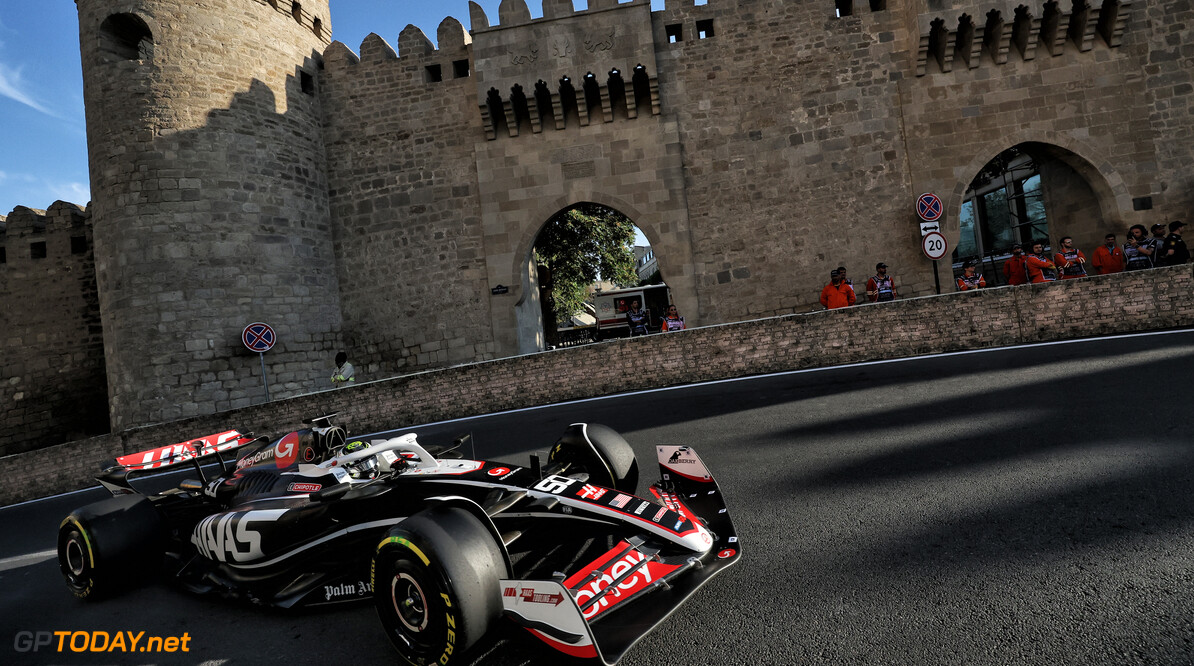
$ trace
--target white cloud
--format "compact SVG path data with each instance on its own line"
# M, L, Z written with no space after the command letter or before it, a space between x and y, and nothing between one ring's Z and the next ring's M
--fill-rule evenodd
M52 117L62 119L60 115L39 103L22 89L21 72L20 68L13 68L4 63L0 63L0 95L11 99Z
M47 188L52 200L60 200L77 204L81 206L86 206L91 197L89 186L87 183L72 182L66 183L47 183Z

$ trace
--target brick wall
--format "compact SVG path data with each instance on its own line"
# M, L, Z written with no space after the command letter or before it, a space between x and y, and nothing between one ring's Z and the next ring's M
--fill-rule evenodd
M7 503L87 486L101 460L232 427L264 434L281 434L313 416L339 411L338 422L358 433L648 388L879 359L1194 325L1194 272L1187 266L1053 283L931 296L833 311L768 318L479 363L290 398L248 408L135 429L29 453L0 458L0 502ZM643 372L625 373L608 359L633 354Z

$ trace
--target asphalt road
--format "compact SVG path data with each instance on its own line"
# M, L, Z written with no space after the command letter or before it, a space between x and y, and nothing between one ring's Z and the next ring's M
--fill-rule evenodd
M1190 378L1194 367L1194 331L983 352L814 371L598 400L421 428L421 440L434 443L471 430L480 455L523 464L527 450L545 450L571 421L603 422L625 434L644 464L652 461L654 443L695 445L721 484L742 537L744 557L626 655L626 666L674 664L1194 664L1194 457ZM83 493L0 510L0 663L101 663L238 664L396 661L369 606L317 612L280 612L194 596L157 584L96 605L77 602L64 588L49 552L62 515L102 494ZM189 636L189 653L144 655L17 652L18 631L130 630L158 636ZM475 664L558 664L557 655L526 637L524 631L504 623L469 656Z

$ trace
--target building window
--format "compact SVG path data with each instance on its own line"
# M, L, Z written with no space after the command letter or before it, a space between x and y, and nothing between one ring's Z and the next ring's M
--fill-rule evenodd
M665 26L666 35L669 43L675 43L683 41L682 34L682 26L679 24L674 24Z
M85 254L88 248L86 236L72 236L70 240L71 244L71 254L76 255Z
M293 2L291 12L293 19L297 22L301 24L302 22L302 8L300 2Z
M714 36L713 22L712 18L707 20L701 20L696 22L697 39L706 39Z
M153 36L147 24L137 15L124 13L111 15L104 20L100 27L100 47L103 52L121 60L151 60L153 52Z
M314 77L310 73L300 70L300 85L302 93L309 95L314 95L315 91Z
M1027 155L1013 149L1002 154L986 167L973 182L961 209L959 218L960 232L958 244L953 256L955 264L968 259L997 259L1009 254L1013 245L1020 242L1028 252L1034 240L1048 244L1048 226L1039 171L1035 162Z
M441 65L437 64L432 65L425 66L425 82L432 83L442 82L443 79Z
M454 78L464 78L470 76L470 67L468 59L463 59L454 61L453 62Z
M31 259L44 259L47 255L46 243L43 241L39 241L30 243L30 255Z
M322 21L319 17L313 19L313 32L317 37L322 38L323 36L323 28Z
M0 264L6 264L6 249L4 246L0 246Z
M839 17L850 16L853 12L853 0L835 0L836 16Z

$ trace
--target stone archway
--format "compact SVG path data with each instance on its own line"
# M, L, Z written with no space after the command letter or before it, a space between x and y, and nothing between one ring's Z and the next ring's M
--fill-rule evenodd
M1091 148L1069 138L1053 136L1056 142L1029 140L1001 144L996 153L978 155L965 169L969 179L956 185L949 206L951 223L945 230L955 251L954 268L956 274L963 260L973 259L987 263L989 271L997 271L1015 243L1022 243L1026 248L1032 241L1042 241L1054 247L1061 237L1072 236L1077 247L1089 255L1107 233L1122 234L1125 225L1120 206L1131 200L1122 181L1114 171L1104 173L1096 164L1106 165ZM1002 283L997 272L994 284Z
M508 275L518 279L509 283L514 298L513 311L519 353L530 353L543 350L543 324L540 313L537 278L533 258L534 246L540 232L549 219L559 212L585 202L596 203L615 210L629 218L648 240L659 259L659 268L680 311L685 313L690 326L699 323L699 316L693 265L685 226L670 219L675 212L644 211L619 197L599 192L589 192L560 197L540 205L533 217L538 222L533 226L528 226L520 236L514 250ZM501 313L494 311L495 322L499 320ZM660 230L669 227L674 230L669 233Z
M956 180L946 205L946 222L943 226L943 231L953 245L957 240L959 214L972 180L990 162L1007 149L1016 146L1029 146L1034 154L1065 165L1089 186L1097 202L1102 219L1110 225L1123 226L1123 211L1131 209L1131 195L1121 175L1110 167L1111 161L1098 148L1062 133L1032 130L1027 130L998 137L976 152L970 163L954 171L961 176Z

